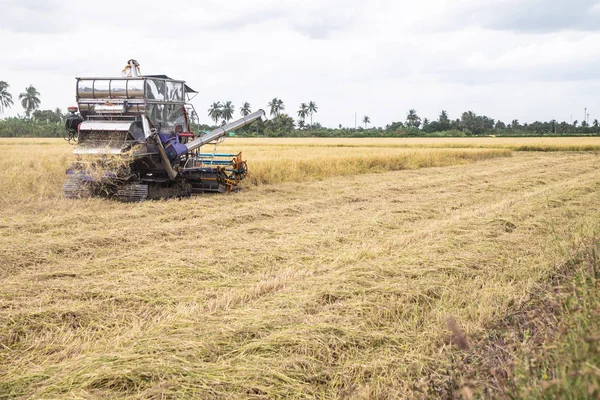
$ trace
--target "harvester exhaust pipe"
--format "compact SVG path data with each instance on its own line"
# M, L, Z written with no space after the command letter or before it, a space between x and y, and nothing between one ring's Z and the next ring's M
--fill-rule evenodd
M189 152L199 147L212 141L220 138L226 135L230 132L240 128L253 122L258 119L265 117L265 112L261 109L242 118L225 125L214 130L207 134L192 141L186 145Z

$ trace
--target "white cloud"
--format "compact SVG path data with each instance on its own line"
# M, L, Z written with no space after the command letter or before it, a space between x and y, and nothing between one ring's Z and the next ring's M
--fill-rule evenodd
M201 116L214 100L231 100L237 105L248 100L255 108L266 105L272 97L281 97L293 117L300 103L314 99L320 107L315 119L329 126L354 125L354 114L369 115L375 126L405 119L406 109L416 108L423 117L436 118L441 109L447 109L454 118L466 109L505 120L517 118L523 122L550 118L567 119L587 105L591 115L600 115L599 87L600 33L569 22L558 24L515 18L526 25L507 24L506 15L553 15L564 9L560 4L548 11L536 0L521 2L494 0L485 7L477 0L423 0L417 3L405 1L316 0L192 1L151 1L53 2L0 0L0 14L12 16L10 23L0 23L3 50L0 54L0 79L9 82L14 97L31 83L41 92L42 108L66 107L74 102L74 77L86 75L118 75L128 58L137 58L144 74L163 73L186 81L200 93L194 102ZM597 15L598 5L587 1L584 15ZM22 112L16 104L7 114Z

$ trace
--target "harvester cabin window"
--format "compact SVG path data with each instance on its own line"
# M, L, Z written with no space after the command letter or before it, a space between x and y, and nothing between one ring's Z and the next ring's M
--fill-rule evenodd
M183 102L184 100L183 84L179 82L166 81L166 87L167 99L168 101Z
M165 101L165 82L160 80L156 80L146 79L146 98L150 100L156 100Z
M162 104L155 104L151 103L146 105L146 114L155 128L157 129L161 126L161 133L163 128L167 125L165 122L166 118L165 117L165 106Z
M182 105L171 104L165 106L166 114L166 125L170 133L174 133L174 128L178 125L180 125L187 128L186 124Z

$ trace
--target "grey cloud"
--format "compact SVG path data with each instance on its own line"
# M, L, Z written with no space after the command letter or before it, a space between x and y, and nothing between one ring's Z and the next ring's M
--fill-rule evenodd
M260 24L284 17L285 13L279 9L266 9L264 10L258 10L242 14L235 15L229 18L223 19L219 21L211 22L200 26L201 29L210 31L219 30L227 31L244 29L249 26Z
M35 33L52 34L69 32L76 28L71 19L59 14L62 12L60 3L54 0L42 1L18 1L6 0L1 3L2 14L2 24L0 27L16 33Z
M600 14L598 7L600 0L558 0L554 1L540 0L522 0L507 3L487 5L478 5L468 10L461 11L458 20L469 25L474 25L490 29L534 33L546 33L564 30L591 31L600 30Z
M532 82L571 82L582 81L580 82L600 81L600 70L594 66L598 64L594 62L579 63L575 60L572 62L546 66L542 69L533 67L529 68L521 68L510 70L500 68L496 69L486 69L464 68L457 66L449 68L443 68L433 71L437 76L439 81L448 82L456 82L471 85L476 85L502 83L517 83L528 84Z
M221 30L225 31L240 30L250 26L276 21L282 21L287 24L291 30L314 39L327 39L335 32L351 29L358 20L359 5L354 2L343 2L334 0L321 2L317 5L306 6L286 7L280 4L239 14L217 21L204 24L200 29L205 30Z
M314 39L326 39L335 32L352 29L358 19L358 13L356 8L351 5L331 4L326 7L321 7L313 9L301 10L290 17L288 21L291 28L295 31Z

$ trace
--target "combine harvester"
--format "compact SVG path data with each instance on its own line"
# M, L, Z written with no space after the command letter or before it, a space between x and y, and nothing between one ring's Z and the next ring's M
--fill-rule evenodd
M179 197L206 192L227 192L237 189L249 170L241 154L220 154L216 152L217 146L227 134L265 116L264 110L260 110L201 136L192 133L190 115L197 116L192 105L188 103L191 94L197 93L186 85L184 81L174 80L164 75L140 75L138 62L130 59L121 77L107 78L77 78L77 107L69 107L70 114L67 118L65 138L76 145L74 152L78 159L67 171L68 178L63 188L65 198L77 198L99 196L125 201ZM211 146L211 152L201 152L201 146Z

